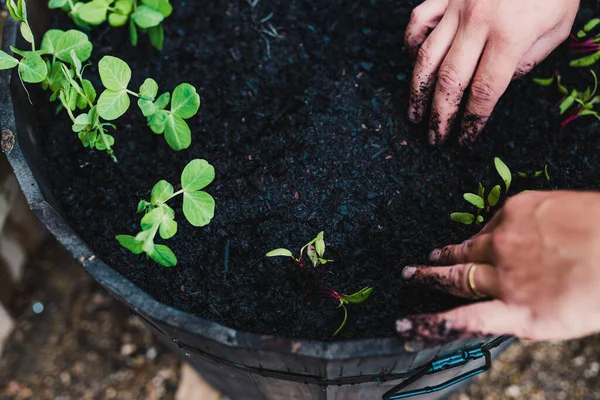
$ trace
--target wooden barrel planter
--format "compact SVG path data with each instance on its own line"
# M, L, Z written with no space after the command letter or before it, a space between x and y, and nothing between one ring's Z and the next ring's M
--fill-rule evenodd
M371 339L331 340L310 340L289 338L271 334L257 334L234 329L178 309L160 302L119 273L91 249L68 221L45 176L47 167L43 162L40 140L46 133L36 129L39 102L34 99L34 107L30 104L16 74L6 71L0 71L0 121L2 149L12 166L31 208L48 229L94 278L114 296L129 307L161 341L182 359L194 366L209 383L233 400L334 399L396 399L415 396L425 399L441 398L453 390L453 384L461 382L488 368L492 358L512 342L509 337L494 337L454 340L441 344L412 347L395 336ZM48 28L50 20L42 2L29 1L29 13L37 38ZM2 48L8 52L9 46L17 44L18 23L9 18L4 29Z

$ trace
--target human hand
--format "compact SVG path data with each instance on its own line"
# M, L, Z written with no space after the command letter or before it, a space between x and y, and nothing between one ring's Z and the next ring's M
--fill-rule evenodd
M464 144L474 141L484 127L498 100L514 77L519 77L525 74L546 57L568 36L578 9L579 0L427 0L413 10L412 16L406 31L405 44L410 53L415 57L410 96L409 119L416 123L420 122L427 110L433 92L430 120L429 140L430 144L440 144L446 140L456 117L465 91L470 87L466 110L463 116L459 143Z
M434 250L430 256L431 261L449 266L410 266L403 269L404 280L435 288L457 296L474 299L481 295L490 296L491 300L472 304L439 314L411 316L397 321L398 333L407 339L418 337L434 340L443 340L446 335L464 337L482 334L501 335L507 334L534 340L560 340L576 338L600 331L600 193L568 192L529 192L520 194L508 200L506 204L478 234L463 243ZM472 275L469 284L469 270Z

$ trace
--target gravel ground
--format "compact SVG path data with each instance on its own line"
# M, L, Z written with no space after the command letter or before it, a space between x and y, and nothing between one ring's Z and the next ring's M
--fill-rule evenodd
M181 373L181 366L174 356L161 347L129 311L104 291L54 242L49 242L27 268L23 285L11 308L18 316L17 327L8 340L0 361L0 398L9 400L18 399L123 399L175 399ZM494 363L491 371L478 378L466 389L452 396L450 400L493 399L600 399L600 334L592 337L566 342L541 344L522 342L513 345ZM198 384L197 391L191 398L201 400L209 397ZM32 306L37 303L44 306L42 313L35 313Z

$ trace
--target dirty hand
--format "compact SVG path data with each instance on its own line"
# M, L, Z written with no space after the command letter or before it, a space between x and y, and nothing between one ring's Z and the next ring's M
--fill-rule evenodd
M432 262L449 266L410 266L403 269L404 280L435 288L457 296L474 299L486 296L490 299L438 314L413 316L397 321L397 328L401 336L408 339L418 337L434 340L443 340L446 336L465 337L484 334L497 335L507 334L533 340L565 340L600 332L600 193L566 192L526 192L509 199L506 204L478 234L461 244L434 250L430 256Z
M466 89L470 87L459 140L461 144L472 142L484 127L498 100L514 77L519 77L530 71L535 65L544 59L568 36L578 9L579 0L426 0L414 10L406 31L405 42L407 48L416 59L412 79L409 112L409 119L416 123L421 121L433 95L430 121L429 140L431 144L439 144L447 139Z

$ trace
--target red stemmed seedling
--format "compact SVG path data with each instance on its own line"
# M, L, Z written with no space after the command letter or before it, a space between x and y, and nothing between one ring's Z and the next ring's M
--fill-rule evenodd
M301 269L305 269L304 256L306 254L315 268L319 266L323 267L326 264L334 261L324 258L325 249L324 234L322 230L317 236L301 248L298 257L295 257L290 250L283 248L274 249L266 254L266 257L288 257L298 264ZM339 303L338 308L343 308L344 316L342 323L334 333L333 336L337 336L342 331L346 324L348 313L346 305L351 304L358 304L364 302L369 296L374 289L371 287L366 287L357 292L350 295L343 294L325 286L319 284L317 292L331 297ZM322 278L323 276L323 268L322 270Z
M571 40L568 44L569 52L575 54L586 54L586 55L571 61L569 65L572 67L587 67L593 65L600 60L600 33L594 34L591 33L600 25L600 18L594 18L587 22L581 30L575 35L570 36Z
M592 116L600 120L600 115L594 109L595 105L600 103L600 95L596 95L598 87L598 81L596 73L592 70L590 72L594 81L594 85L592 88L588 87L585 91L579 91L575 89L569 91L566 86L562 84L560 75L556 71L552 77L548 78L535 78L534 82L541 86L549 86L556 82L558 91L564 96L558 104L560 115L564 115L565 119L561 123L561 129L564 129L568 124L581 117L586 116Z

